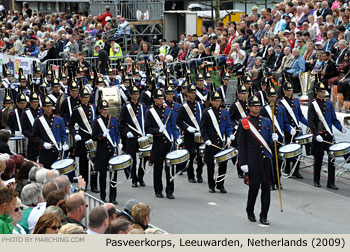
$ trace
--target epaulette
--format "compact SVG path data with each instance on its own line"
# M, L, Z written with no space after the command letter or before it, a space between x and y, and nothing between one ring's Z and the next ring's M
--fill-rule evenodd
M53 115L55 117L64 119L62 117L57 115Z

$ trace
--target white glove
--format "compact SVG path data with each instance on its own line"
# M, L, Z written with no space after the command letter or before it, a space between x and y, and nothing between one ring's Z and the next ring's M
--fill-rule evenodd
M44 142L43 147L48 150L52 148L52 145L50 143Z
M187 128L187 131L191 133L195 133L196 129L194 127L190 126Z
M68 143L67 145L66 142L63 146L63 150L66 151L69 149Z
M278 134L277 133L273 133L272 136L273 141L278 141Z
M346 128L343 127L342 129L342 133L345 134L346 132Z
M22 133L19 131L15 131L15 136L17 137L22 136Z
M176 141L178 145L182 144L182 139L180 138L179 137Z
M322 136L318 135L317 134L316 139L318 142L323 142L323 140Z
M132 132L128 132L127 135L128 138L133 138L134 136Z
M104 130L103 137L106 137L109 133L110 130L108 128L105 132Z
M166 125L164 125L160 127L159 130L160 133L164 132L166 128Z
M208 140L204 143L208 146L209 146L213 143L209 140Z
M293 137L296 133L296 131L293 127L290 132L290 133Z
M236 131L238 129L238 125L237 124L234 128Z
M230 140L233 141L235 140L235 135L231 134L233 135L230 135Z
M75 141L81 141L82 138L81 137L79 134L76 134L75 137Z
M240 169L244 172L247 173L248 171L248 165L243 165L243 167L242 165Z
M120 143L119 142L118 147L121 151L123 147L123 145L124 144Z

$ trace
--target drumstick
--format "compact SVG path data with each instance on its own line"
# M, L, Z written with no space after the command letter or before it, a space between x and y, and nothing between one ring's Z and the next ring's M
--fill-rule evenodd
M212 144L210 145L218 149L222 150L223 148L220 147L216 145Z
M324 140L322 141L328 144L332 145L335 144L328 141Z
M172 110L171 110L168 116L164 125L167 125L167 123L169 119L172 112Z
M293 141L293 139L295 135L292 135L292 137L290 143L294 142ZM293 128L295 131L297 130L293 127Z
M309 126L306 130L305 134L309 134L308 133L310 130Z

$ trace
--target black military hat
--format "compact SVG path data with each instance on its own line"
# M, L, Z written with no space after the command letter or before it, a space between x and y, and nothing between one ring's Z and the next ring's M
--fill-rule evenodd
M139 94L140 93L139 89L135 86L134 85L129 88L129 93L132 94Z
M11 76L11 73L7 68L5 64L2 65L3 69L3 76L6 77Z
M90 72L88 79L89 80L93 81L95 78L95 76L93 72Z
M114 74L114 70L113 69L110 65L109 63L108 66L108 74Z
M188 84L187 87L187 92L190 93L195 93L196 91L196 87L192 84Z
M293 90L293 87L291 83L290 82L286 82L283 84L283 88L285 91L289 90Z
M104 84L103 78L101 76L97 78L97 82L95 83L100 84Z
M51 76L52 74L51 66L49 64L47 67L46 76Z
M214 91L211 95L211 100L213 101L222 100L222 99L219 93L215 91L215 93Z
M26 101L26 96L22 93L18 93L16 101L18 103L22 102L26 102L27 100Z
M261 79L260 84L261 85L267 85L268 83L268 77L265 77Z
M58 68L60 69L59 73L60 71L59 77L62 79L66 79L67 77L67 76L64 72L64 71L63 67Z
M40 73L41 71L40 67L38 66L36 61L33 61L33 72L36 73Z
M11 103L12 105L13 101L12 98L8 95L7 95L4 97L3 104L6 104Z
M327 90L326 86L321 82L317 82L315 85L315 89L316 91L320 91Z
M101 100L100 105L101 106L99 106L101 110L108 108L109 108L109 105L107 101L105 100Z
M130 77L126 74L124 75L123 76L123 82L128 82L130 79Z
M223 79L225 79L229 80L230 78L230 74L227 72L225 72L223 76Z
M29 97L30 102L36 101L39 102L39 97L37 93L35 92L31 92L30 96Z
M199 81L204 80L204 78L202 74L200 73L198 73L196 77L196 80Z
M181 86L181 88L186 89L187 89L188 82L186 81L184 81Z
M90 94L87 88L82 88L80 92L80 97L90 97Z
M205 72L204 75L204 79L206 80L211 78L211 76L210 72Z
M256 95L254 95L248 98L248 106L261 106L261 103L259 99Z
M52 87L59 86L60 86L59 80L56 78L54 78L51 85Z
M164 98L164 95L161 89L155 89L153 92L153 98Z
M69 90L75 91L79 89L78 84L73 80L69 87Z
M252 82L251 78L247 75L246 74L243 78L243 82L245 83Z
M79 66L76 71L77 71L78 74L84 73L84 71L82 67L80 66Z
M23 69L21 68L19 68L19 82L26 82L27 80L24 74L23 73Z
M247 88L243 85L239 85L237 89L237 92L240 93L248 93L248 92Z
M174 90L171 86L167 86L166 88L165 86L165 94L174 94Z
M45 106L43 107L48 106L53 106L53 103L51 99L47 96L45 96L42 102L42 106Z
M273 96L277 96L277 92L275 88L273 87L269 87L266 92L268 97Z

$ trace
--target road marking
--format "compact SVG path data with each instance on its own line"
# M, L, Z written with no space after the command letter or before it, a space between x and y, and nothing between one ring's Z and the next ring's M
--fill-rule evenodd
M213 202L209 202L206 204L211 205L217 205L217 203Z

